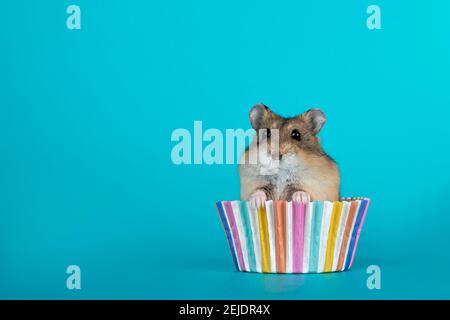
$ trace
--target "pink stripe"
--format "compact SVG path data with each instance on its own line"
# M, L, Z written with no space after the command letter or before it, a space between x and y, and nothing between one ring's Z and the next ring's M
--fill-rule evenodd
M349 267L350 269L352 265L355 255L356 250L358 243L360 235L360 233L362 229L368 208L370 204L370 199L367 199L367 204L363 214L359 228L357 232L356 239L356 241L353 249L351 261Z
M244 271L245 269L243 254L241 249L240 240L237 228L232 209L231 202L227 201L223 202L228 219L232 233L233 237L233 239L238 258L240 270Z
M303 237L304 227L304 220L305 204L298 202L293 202L293 273L301 273L303 265L303 241L304 235Z

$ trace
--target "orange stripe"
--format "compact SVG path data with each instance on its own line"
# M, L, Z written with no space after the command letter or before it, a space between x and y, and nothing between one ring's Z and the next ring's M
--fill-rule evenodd
M285 237L286 232L285 228L286 224L285 207L285 201L280 201L275 201L275 229L276 251L276 269L277 273L286 273L286 235Z
M350 206L350 210L347 219L343 236L340 254L337 267L337 271L341 270L343 266L345 258L345 255L349 239L353 221L356 213L356 211L358 204L356 201L352 201Z

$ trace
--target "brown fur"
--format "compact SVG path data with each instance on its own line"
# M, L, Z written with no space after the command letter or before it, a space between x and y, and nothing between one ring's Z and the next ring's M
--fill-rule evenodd
M278 129L279 135L280 171L278 175L267 176L258 174L258 164L248 164L249 153L255 151L260 143L266 143L270 151L270 138L265 138L261 140L256 137L248 149L244 152L239 169L241 180L241 196L242 200L248 200L252 194L260 190L264 191L268 199L280 199L291 200L293 194L297 191L303 191L308 193L312 200L327 200L332 201L339 200L340 178L339 171L335 161L324 152L316 135L322 127L325 121L325 117L319 109L312 109L296 117L284 118L272 112L269 108L261 104L255 106L250 113L250 119L254 130L265 129ZM298 130L302 136L300 141L295 140L290 136L294 129Z

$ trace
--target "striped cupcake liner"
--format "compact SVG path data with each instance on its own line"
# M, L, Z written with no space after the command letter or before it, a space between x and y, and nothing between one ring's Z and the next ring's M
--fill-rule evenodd
M267 273L316 273L344 271L350 269L353 263L358 242L370 201L368 198L344 198L339 201L315 201L306 203L281 201L266 201L265 207L257 208L244 201L219 201L216 205L230 249L234 266L237 271Z

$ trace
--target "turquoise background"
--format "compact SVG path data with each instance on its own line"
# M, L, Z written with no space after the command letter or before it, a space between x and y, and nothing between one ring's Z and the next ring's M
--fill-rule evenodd
M122 298L129 299L176 298L297 299L320 298L450 298L450 212L446 203L450 189L449 150L450 76L450 2L446 1L191 1L25 1L1 0L0 5L0 298ZM313 106L322 108L328 119L321 136L325 150L340 163L343 196L369 196L372 200L352 271L343 273L320 275L261 275L235 273L214 204L216 200L239 198L239 179L236 165L174 166L171 161L171 132L177 128L193 129L193 120L202 120L204 128L249 128L247 112L256 102L263 102L285 116L298 114ZM382 31L366 29L366 7L374 2L382 8ZM66 8L74 2L82 9L82 31L66 29ZM69 291L66 287L66 266L73 264L81 266L82 290ZM382 290L368 290L366 268L370 265L380 265Z

